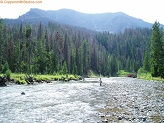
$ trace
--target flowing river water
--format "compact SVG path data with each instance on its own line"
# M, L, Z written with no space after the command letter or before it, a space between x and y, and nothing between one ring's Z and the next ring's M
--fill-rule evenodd
M87 78L83 81L57 82L53 82L49 84L23 85L9 85L5 87L0 88L0 123L112 123L132 123L164 123L164 83L160 82L146 81L137 79L120 77L113 77L109 78L102 78L102 85L101 87L98 78ZM25 92L25 95L21 95L21 92Z

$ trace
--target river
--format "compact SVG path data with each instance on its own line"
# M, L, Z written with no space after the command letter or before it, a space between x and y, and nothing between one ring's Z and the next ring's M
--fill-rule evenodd
M129 123L133 122L136 123L164 123L164 83L158 82L141 80L132 78L116 77L112 77L110 78L102 78L102 86L100 86L98 78L87 78L83 81L57 82L53 82L49 84L45 84L27 85L9 85L6 87L0 87L0 123L104 123L112 122ZM25 95L21 95L21 92L25 92Z

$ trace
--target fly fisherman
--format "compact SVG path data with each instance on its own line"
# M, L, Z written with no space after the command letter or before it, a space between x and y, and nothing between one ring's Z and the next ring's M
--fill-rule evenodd
M102 84L101 76L99 82L100 80L100 87Z

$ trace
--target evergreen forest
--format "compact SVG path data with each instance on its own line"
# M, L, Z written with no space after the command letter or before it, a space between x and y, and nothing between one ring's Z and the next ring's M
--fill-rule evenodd
M156 71L164 72L162 68L163 61L160 61L160 69L158 69L157 64L158 60L155 60L156 53L150 51L155 44L150 43L154 41L153 34L155 38L156 36L153 29L145 28L140 28L132 29L128 28L124 30L124 32L113 34L106 32L98 32L90 30L83 28L74 27L62 24L50 22L47 24L38 23L32 24L20 23L7 25L4 20L0 19L0 70L2 74L4 71L4 66L7 64L11 72L15 73L38 74L53 74L57 73L62 74L71 74L78 75L87 76L90 71L92 71L97 74L101 74L105 76L116 76L119 70L123 70L129 72L137 72L139 68L144 66L147 71L151 71L152 70ZM160 28L161 41L163 42L163 32L158 23L156 27ZM151 63L149 58L152 56L154 60L155 67L150 66ZM153 74L157 76L162 76L157 72ZM163 52L164 45L161 45L161 52ZM155 48L158 49L159 45ZM160 58L162 56L157 56Z

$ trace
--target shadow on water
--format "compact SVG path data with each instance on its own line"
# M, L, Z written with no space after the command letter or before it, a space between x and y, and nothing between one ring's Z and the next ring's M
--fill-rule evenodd
M26 86L18 85L14 85L4 88L0 88L0 123L18 123L16 122L28 123L83 123L122 122L152 122L157 123L163 122L164 116L164 94L163 90L164 86L164 83L160 83L129 78L116 78L112 77L110 78L102 78L102 85L100 87L99 78L87 78L83 81L58 82L54 82L50 84L42 84ZM25 95L21 95L21 91L25 93Z

